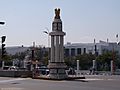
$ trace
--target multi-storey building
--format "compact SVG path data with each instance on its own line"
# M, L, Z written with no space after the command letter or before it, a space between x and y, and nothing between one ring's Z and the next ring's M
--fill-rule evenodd
M107 42L101 41L98 43L68 43L64 45L65 49L65 55L68 56L75 56L80 55L85 53L89 54L90 53L95 54L96 52L99 56L100 55L104 52L107 51L113 51L113 50L118 52L119 56L120 54L120 44L119 44L112 42Z
M21 46L23 47L18 46L15 46L11 47L6 47L6 50L8 54L15 55L17 53L21 53L26 51L29 50L29 47L25 47Z
M104 52L109 51L113 51L113 50L118 52L119 56L120 54L120 42L119 44L112 42L107 42L101 41L98 43L68 43L64 45L65 50L64 51L65 55L68 56L74 56L81 55L85 53L89 54L90 53L95 54L95 52L99 55L100 55ZM12 54L13 55L17 53L24 52L31 49L29 48L31 47L7 47L6 50L8 54ZM46 49L45 47L46 51L48 51L47 48Z

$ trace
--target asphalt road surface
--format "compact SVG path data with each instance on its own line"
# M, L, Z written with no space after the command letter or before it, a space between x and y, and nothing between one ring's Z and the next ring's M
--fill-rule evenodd
M59 81L43 80L36 79L26 78L12 78L4 77L0 77L0 90L120 90L120 76L84 76L87 78L83 80L76 80L68 81L62 80L64 81Z

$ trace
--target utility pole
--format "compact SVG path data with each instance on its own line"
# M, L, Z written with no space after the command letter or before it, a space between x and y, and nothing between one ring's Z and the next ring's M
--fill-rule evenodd
M119 43L118 40L119 35L117 33L116 37L117 41L117 45Z
M96 40L94 38L94 43L95 47L94 45L95 49L94 47L95 55L95 60L93 60L93 73L97 68L96 61L98 54L97 49Z
M112 66L112 74L114 74L115 70L115 55L114 50L114 46L113 44L112 56L112 60L113 58L112 63L113 63Z

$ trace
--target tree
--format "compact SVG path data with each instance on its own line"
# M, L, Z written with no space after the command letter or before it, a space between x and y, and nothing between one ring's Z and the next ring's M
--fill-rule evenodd
M77 60L79 60L80 66L80 68L86 70L90 69L91 66L92 68L92 60L96 59L95 58L95 55L91 54L84 54L80 55L72 57L65 57L65 61L68 67L71 67L76 68L77 62Z
M12 59L16 59L16 58L20 60L24 60L25 56L26 56L26 52L20 52L18 53L14 54L16 55L12 55Z
M76 60L80 60L80 65L81 69L82 69L86 70L87 68L87 70L91 68L92 66L92 62L95 58L96 57L92 54L82 54L84 55L80 55L76 57Z
M47 65L48 63L48 52L46 48L45 47L41 48L43 47L34 47L34 60L36 60L40 62L40 64L42 64ZM32 60L32 53L33 47L31 47L30 50L30 60Z
M115 67L117 65L116 62L120 62L118 59L118 52L106 51L108 52L103 52L103 54L99 55L97 58L97 65L98 63L97 67L99 67L96 69L101 70L106 70L106 71L110 70L111 65L110 67L111 63L111 59L112 61L114 57Z

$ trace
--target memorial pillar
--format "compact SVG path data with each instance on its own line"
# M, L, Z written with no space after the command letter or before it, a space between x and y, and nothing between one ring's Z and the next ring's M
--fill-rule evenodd
M54 20L52 24L52 32L49 33L49 34L51 37L51 58L50 62L51 61L48 65L49 71L50 69L49 77L52 79L66 79L68 77L65 70L66 70L66 66L67 67L65 63L64 62L64 49L63 44L64 46L64 40L63 38L65 34L66 33L62 31L62 22L60 18L60 9L55 9L55 15Z

